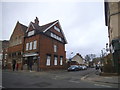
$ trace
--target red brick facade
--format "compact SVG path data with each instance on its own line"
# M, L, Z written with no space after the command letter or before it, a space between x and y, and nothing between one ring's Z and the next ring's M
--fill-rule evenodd
M63 36L62 30L59 32L53 29L55 28L52 27L57 26L60 30L59 22L57 21L54 22L50 23L43 26L39 26L38 24L34 23L30 23L29 27L28 28L26 37L24 39L24 59L26 59L26 62L24 63L25 65L27 61L28 63L29 61L29 57L31 57L33 61L32 60L32 65L34 65L36 61L37 63L37 68L36 68L37 70L46 69L64 69L65 67L65 60L66 56L65 47L66 42L64 41L65 42L60 42L60 41L56 39L51 37L51 32L57 35L62 38L63 38L63 40L65 39L64 34ZM35 40L37 43L36 47L37 47L36 49L28 50L26 50L26 44L29 43L30 45L30 42L34 42ZM50 56L50 65L47 65L47 56ZM35 32L34 35L28 36L29 35L27 34L33 30ZM57 65L54 65L54 58L57 57ZM58 46L57 47L57 51L55 53L54 50L54 45ZM60 58L62 58L62 65L60 65ZM36 27L35 29L35 25L39 27L38 30ZM36 57L36 60L35 60L32 58ZM27 54L31 55L29 56L25 55ZM36 55L34 56L33 53L38 55ZM45 32L44 34L44 30L46 30ZM48 30L45 29L49 28ZM43 27L44 29L42 29ZM33 43L31 44L33 45ZM33 46L31 47L33 48ZM28 66L29 68L29 65Z
M22 67L22 60L23 48L23 44L25 32L27 28L26 26L21 24L18 22L17 23L13 32L11 36L9 41L8 56L7 67L8 69L12 69L12 68L13 63L12 65L13 60L17 61L15 62L19 64L19 69L23 68Z
M21 39L21 43L10 45L8 50L9 54L9 58L8 62L11 61L11 64L13 60L16 60L19 64L19 69L31 70L37 70L54 69L64 69L65 67L66 54L65 49L65 45L67 42L65 38L64 34L61 28L58 20L55 21L45 25L41 26L39 26L39 22L37 17L35 20L35 23L31 22L30 23L28 27L25 26L19 23L17 23L14 31L11 37L10 41L11 43L15 41L16 36L18 36L23 37L18 39ZM16 56L13 55L15 52ZM22 52L18 54L18 52ZM11 65L12 67L12 64Z

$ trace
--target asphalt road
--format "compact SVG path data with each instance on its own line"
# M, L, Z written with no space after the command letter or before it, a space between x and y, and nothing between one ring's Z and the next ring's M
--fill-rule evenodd
M58 71L50 71L34 72L18 71L12 72L14 71L3 71L2 76L2 82L3 88L114 88L117 86L106 84L104 84L104 85L100 83L85 81L84 81L80 79L84 77L84 76L95 72L95 69L91 68L93 69L90 69L82 71L67 72L66 70Z

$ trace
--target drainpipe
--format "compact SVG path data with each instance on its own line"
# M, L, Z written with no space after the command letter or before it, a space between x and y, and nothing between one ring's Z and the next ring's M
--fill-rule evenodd
M22 53L22 65L21 69L23 70L23 61L24 49L25 41L25 37L23 37L23 42L22 46L23 44Z
M38 56L39 54L38 59L38 71L40 71L40 34L38 34L39 36L39 40L37 41L38 45Z

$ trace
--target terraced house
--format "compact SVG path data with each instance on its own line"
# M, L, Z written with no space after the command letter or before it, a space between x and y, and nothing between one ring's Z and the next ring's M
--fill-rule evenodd
M21 44L17 45L15 45L15 47L19 47L18 48L14 50L16 50L18 56L21 56L17 59L16 57L16 60L21 62L21 69L28 70L33 69L31 70L36 70L53 69L64 69L65 67L65 61L66 57L65 44L67 44L67 42L65 36L58 20L55 21L41 26L39 25L39 21L37 17L36 18L33 23L31 21L28 27L24 26L24 30L21 30L22 32L20 40L18 42L20 43L21 41ZM14 49L8 50L13 53L13 57L17 56L12 52L13 50ZM15 40L16 40L16 37L12 39ZM15 34L17 37L18 35ZM14 60L13 58L11 59ZM14 32L12 33L14 34ZM11 39L10 41L12 41ZM15 42L17 43L17 41ZM14 47L14 45L12 46Z

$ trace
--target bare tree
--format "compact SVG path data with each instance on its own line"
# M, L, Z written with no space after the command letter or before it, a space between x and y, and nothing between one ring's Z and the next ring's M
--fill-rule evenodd
M95 57L96 59L96 55L94 54L89 54L85 56L85 60L88 61L92 61Z

